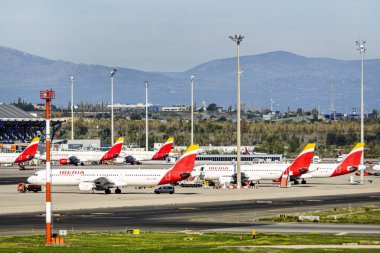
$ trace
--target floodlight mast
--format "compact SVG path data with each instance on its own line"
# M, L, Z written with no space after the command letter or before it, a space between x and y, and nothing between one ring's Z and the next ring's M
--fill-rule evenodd
M194 91L193 93L194 87L194 81L196 77L196 74L195 74L190 77L191 79L191 145L193 145L194 141Z
M357 49L360 53L361 57L361 114L360 112L361 120L361 125L360 123L361 129L361 142L364 143L364 54L366 53L366 49L364 45L367 42L361 39L355 42L358 47ZM364 185L364 169L360 169L360 183ZM364 166L364 153L363 151L361 158L360 164Z
M73 93L74 75L73 77L71 74L70 78L71 86L71 140L74 140L74 118L73 113L74 115L73 110L74 110Z
M144 81L146 100L145 104L146 106L146 151L148 151L148 81Z
M115 70L112 70L110 75L111 83L111 145L115 144L114 143L114 76L116 75L117 69L113 69Z
M240 147L241 143L241 139L240 114L240 63L240 44L244 37L244 36L237 34L233 36L229 36L229 38L235 42L236 42L237 46L237 69L236 73L237 77L237 167L236 171L237 175L237 188L239 189L241 186L241 152Z

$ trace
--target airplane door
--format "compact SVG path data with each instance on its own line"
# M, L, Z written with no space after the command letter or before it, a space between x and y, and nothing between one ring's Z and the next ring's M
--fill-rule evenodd
M206 168L202 167L200 169L199 179L202 180L204 179L205 175L205 170L204 169Z

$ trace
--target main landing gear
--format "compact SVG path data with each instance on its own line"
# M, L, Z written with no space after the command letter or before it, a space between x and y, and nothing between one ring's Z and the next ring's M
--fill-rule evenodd
M115 194L121 194L121 189L117 188L115 190ZM110 189L106 189L105 192L105 194L111 194L111 190Z
M301 184L306 184L306 180L304 178L301 182Z
M296 180L294 180L294 185L298 185L300 183Z

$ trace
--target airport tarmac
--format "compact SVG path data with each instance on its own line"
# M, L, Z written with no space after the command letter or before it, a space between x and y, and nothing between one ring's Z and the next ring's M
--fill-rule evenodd
M340 177L321 179L310 179L306 185L299 185L288 188L279 188L277 184L269 182L265 183L260 183L258 189L224 189L202 188L186 188L176 187L176 193L172 195L166 194L153 194L154 188L137 189L134 187L128 187L122 188L122 194L111 194L107 195L100 191L79 191L77 186L52 186L52 195L53 211L59 211L88 209L143 206L186 204L231 201L239 201L270 200L276 198L303 197L308 197L311 202L314 196L346 195L353 194L370 193L380 192L380 177L366 177L367 182L363 185L357 184L350 184L349 179L351 175L346 175ZM45 209L45 195L43 192L37 193L28 192L24 193L17 192L17 184L11 185L0 185L0 214L5 214L29 212L43 212ZM19 171L14 169L9 171L1 171L3 175L13 176ZM24 177L33 174L35 171L21 171L20 175Z
M182 188L177 186L175 195L161 194L157 195L153 193L154 188L137 189L133 187L122 188L122 194L111 194L107 195L102 192L82 192L75 186L66 186L53 187L52 197L54 220L54 229L67 229L73 232L106 231L124 231L126 227L157 231L246 232L255 229L262 232L279 232L302 233L312 232L329 233L357 233L380 234L380 225L366 225L320 224L316 226L308 224L289 224L256 222L258 218L275 216L286 213L296 213L336 208L348 208L357 206L380 205L380 177L366 177L366 184L349 184L350 175L340 177L321 179L310 179L306 185L299 185L288 188L279 188L277 184L269 182L260 183L259 188L245 189ZM0 235L25 234L43 233L44 229L45 196L44 192L36 193L18 193L16 184L0 185ZM22 179L34 173L34 171L20 171L16 168L2 168L0 179ZM144 165L140 168L149 168L158 167L157 165ZM127 166L127 168L135 168L140 166ZM105 166L96 166L97 169ZM162 164L160 168L168 165Z

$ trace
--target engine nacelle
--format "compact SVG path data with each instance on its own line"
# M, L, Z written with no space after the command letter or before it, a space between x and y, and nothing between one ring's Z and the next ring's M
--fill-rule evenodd
M59 164L62 165L67 165L68 163L68 159L64 158L62 158L59 160Z
M127 163L134 164L136 163L136 159L132 156L128 155L130 156L126 156L125 158L125 162Z
M88 191L92 190L96 188L95 184L91 182L81 182L79 185L79 190L84 191Z

